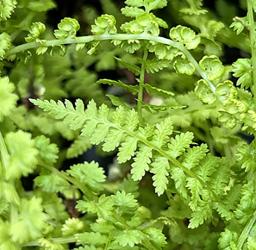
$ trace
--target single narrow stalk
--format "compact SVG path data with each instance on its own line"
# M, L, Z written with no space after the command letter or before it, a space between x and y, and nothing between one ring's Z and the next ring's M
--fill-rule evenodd
M215 93L215 87L213 83L208 79L206 73L202 70L197 62L192 55L181 43L173 41L173 40L162 37L145 34L104 34L102 35L94 35L82 36L74 38L70 38L59 40L56 39L52 40L45 40L40 42L32 42L20 45L13 48L8 52L7 51L7 56L15 55L16 54L31 49L35 49L42 46L49 47L72 44L79 44L88 43L96 41L119 40L121 41L134 40L139 40L152 41L158 43L167 45L176 48L185 54L189 62L193 64L197 72L208 84L212 92Z
M142 121L142 112L143 96L145 80L145 66L148 54L148 52L146 48L144 51L142 64L141 65L140 77L139 82L139 89L137 105L137 109L140 121Z
M251 54L252 70L252 81L253 83L252 88L252 92L255 99L256 97L256 46L255 48L256 37L255 26L253 9L252 0L247 0L247 15L249 23L250 37Z
M9 156L8 151L6 145L4 141L4 139L0 130L0 150L2 162L4 169L7 169L8 167Z
M256 211L255 211L252 218L251 219L246 225L241 234L238 240L238 250L242 250L243 248L243 246L249 235L251 230L254 225L256 221Z

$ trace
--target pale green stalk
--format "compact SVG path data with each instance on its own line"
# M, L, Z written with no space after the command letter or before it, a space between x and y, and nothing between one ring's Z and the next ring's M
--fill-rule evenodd
M242 250L243 248L243 246L249 235L251 230L254 225L256 221L256 211L255 211L252 218L250 220L246 225L243 230L238 240L238 246L237 244L238 250Z
M172 47L176 48L185 54L189 62L193 64L197 72L208 84L214 94L216 89L214 85L207 77L206 73L202 70L197 62L188 50L180 43L163 37L155 36L147 34L104 34L102 35L95 35L83 36L74 38L70 38L59 40L45 40L38 42L33 42L20 45L10 50L6 55L13 55L30 49L34 49L40 47L51 47L63 45L74 44L83 44L88 43L93 41L116 40L124 41L129 40L143 40L150 41L171 46Z
M0 150L2 162L4 169L7 169L8 165L9 157L8 151L6 145L4 141L4 140L3 136L0 130Z

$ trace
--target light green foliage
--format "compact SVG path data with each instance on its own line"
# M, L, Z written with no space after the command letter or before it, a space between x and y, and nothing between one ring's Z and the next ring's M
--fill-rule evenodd
M191 75L195 72L195 68L193 64L192 64L182 55L177 57L176 56L174 63L174 68L177 72L178 73L182 74Z
M233 249L237 249L236 245L237 241L237 236L238 238L237 234L227 229L227 230L224 231L226 232L221 233L221 238L219 240L219 246L221 249L225 249L229 250Z
M252 71L251 60L249 59L241 58L232 64L233 68L233 75L238 78L237 84L241 85L244 88L248 88L251 86L252 82Z
M0 120L2 120L4 116L10 115L11 112L14 108L16 104L17 99L18 99L17 95L13 93L14 91L14 84L9 81L8 77L4 77L0 78L0 104L1 108L0 113Z
M26 176L30 173L32 173L35 167L38 160L37 159L38 151L34 146L34 140L32 140L31 135L25 132L21 131L16 131L18 132L12 132L7 134L6 137L6 143L10 154L9 165L7 169L5 170L6 172L6 178L9 179L16 179L21 177L22 176Z
M38 100L34 102L58 119L64 118L64 121L69 116L80 124L84 123L85 124L82 130L82 136L87 136L92 144L98 144L103 143L103 150L106 149L106 151L113 150L118 146L118 151L117 158L120 163L124 163L131 159L136 154L135 161L132 166L135 168L132 172L134 181L135 180L141 179L143 172L147 169L150 156L150 149L163 156L155 158L157 159L152 163L152 170L150 170L154 175L153 179L156 190L159 195L167 188L168 178L168 159L164 158L165 155L162 153L161 148L165 148L173 129L171 119L167 118L160 123L155 125L154 136L150 139L148 139L147 130L138 127L139 120L135 111L133 110L128 111L121 106L115 111L110 110L104 103L98 110L94 101L90 102L84 114L78 113L76 109L70 106L66 106L66 112L64 104L59 101L58 103ZM176 140L172 143L177 143L177 147L174 148L172 153L172 146L168 147L171 155L176 155L176 148L181 152L184 153L187 146L183 141ZM145 159L139 159L140 151L135 153L140 146L145 148L148 152ZM143 161L145 165L144 167L138 166L138 161ZM57 116L55 114L60 114L58 111L58 107L62 110L62 114ZM193 160L200 161L202 156L199 154L197 159ZM112 142L112 134L115 130L115 138ZM191 139L191 135L188 132L187 136ZM79 99L77 103L82 102ZM142 171L142 173L136 172L138 171ZM108 131L111 131L108 136ZM170 156L172 161L172 156Z
M176 41L183 43L187 49L194 49L199 45L200 41L200 37L196 35L194 31L187 27L186 27L179 25L170 30L170 38Z
M70 187L69 183L64 179L57 175L52 174L44 175L43 174L35 178L35 185L41 188L43 191L48 192L61 192L65 193Z
M64 225L62 227L62 231L63 235L73 235L73 234L78 232L82 230L84 226L83 223L83 222L76 218L70 218L66 220Z
M10 48L11 44L11 39L9 35L6 33L4 32L0 34L0 59L3 59L7 50Z
M168 148L170 151L170 155L174 158L176 158L183 154L187 148L189 148L194 136L193 137L193 133L189 132L188 132L177 135L176 134L175 138L171 138L169 145L168 143Z
M196 85L195 91L198 97L202 102L210 104L214 103L216 100L216 96L209 87L209 86L205 80L202 79L198 81Z
M201 16L201 15L206 13L207 11L208 10L202 9L203 1L201 0L186 0L188 7L182 8L180 11L186 14L193 15L197 15Z
M114 0L100 1L105 14L100 15L95 7L82 2L78 13L74 7L74 18L64 17L53 32L49 10L57 6L54 1L0 0L0 228L0 249L7 250L33 249L68 250L72 244L76 250L95 249L129 250L194 249L246 250L255 249L256 225L255 171L256 97L255 0L240 1L241 7L248 12L245 17L232 17L242 12L239 6L223 0L213 1L214 8L208 5L206 11L202 0L125 0L122 4ZM98 157L109 157L113 163L102 166L94 160L84 161L92 146ZM235 48L241 56L234 62L228 57L230 49ZM244 141L247 135L252 141ZM81 36L77 35L81 25ZM111 74L111 79L104 79Z
M5 20L9 18L10 18L10 17L13 12L15 8L17 3L16 0L1 0L0 11L0 22L1 20Z
M39 246L45 249L50 250L64 250L64 248L61 244L50 242L52 241L48 240L41 238L43 239L40 239L38 240Z
M244 29L247 24L248 26L246 18L242 18L236 17L230 26L235 32L236 30L236 34L239 35Z
M167 24L158 19L154 14L150 13L143 13L143 14L136 17L136 20L128 22L122 25L121 28L124 32L134 34L146 33L154 35L159 35L160 31L159 27L167 28Z
M82 183L86 183L91 189L96 190L101 189L102 187L100 184L105 181L105 176L103 172L103 169L99 168L98 164L94 162L90 162L92 163L88 163L73 165L67 172L73 177L77 180L78 180Z
M146 34L159 35L160 31L160 27L164 28L168 28L168 24L162 19L157 17L152 13L149 13L153 10L165 7L167 5L167 1L152 1L124 1L128 6L121 9L121 10L124 15L135 19L129 22L127 22L121 25L121 30L127 33L134 34L139 34L143 33ZM127 49L131 53L139 48L138 43L136 49L136 43L133 43L134 48L131 49L131 45L129 45Z
M12 223L10 227L10 233L11 237L14 242L22 243L26 242L30 240L36 239L42 235L42 230L45 226L46 221L47 217L43 210L41 202L42 202L41 199L33 197L29 200L25 199L21 200L20 212L18 210L16 215L13 219Z
M108 197L104 196L100 196L97 202L91 202L79 201L77 207L80 211L94 214L96 213L98 218L95 223L91 224L90 227L92 231L81 233L76 235L79 243L86 246L97 247L104 245L108 242L109 246L114 249L118 249L126 247L131 247L127 249L135 249L136 246L143 246L144 243L153 244L157 249L166 244L165 238L161 231L149 225L143 223L150 221L150 216L145 208L139 206L133 195L125 192L117 192L116 194ZM119 220L118 224L115 220Z
M47 102L43 102L39 100L30 100L35 104L36 104L45 111L49 112L52 115L57 119L64 119L64 123L71 127L70 128L75 130L81 128L84 122L85 122L84 111L84 105L82 101L78 99L76 103L74 108L72 104L70 101L66 100L64 105L61 101L56 102L52 100L53 101ZM90 114L89 110L88 113Z
M54 164L56 161L57 160L59 151L57 145L55 144L51 144L49 138L46 137L42 135L35 138L35 146L37 149L39 153L40 158L39 158L42 162L44 164Z
M145 172L149 170L149 165L151 161L152 155L152 149L144 145L141 145L140 149L137 151L136 156L134 159L134 161L132 164L132 171L131 169L132 178L136 181L141 179L145 174Z
M117 31L115 24L116 26L116 21L114 16L106 14L103 15L99 17L95 20L95 25L92 25L92 30L91 28L92 33L99 35L102 34L115 34Z
M200 60L199 64L201 68L205 71L207 75L209 80L215 80L221 77L224 72L224 68L220 60L215 56L205 56Z
M33 23L29 31L29 35L25 38L26 42L31 42L36 41L39 37L45 30L46 28L44 24L40 22L36 22L34 23Z
M153 1L151 0L147 0L143 1L141 0L137 1L133 0L126 0L125 3L126 5L134 7L144 7L146 12L149 12L153 10L162 8L166 6L167 5L167 1L165 0L160 1L160 0Z
M55 29L54 34L57 39L64 39L68 37L73 38L76 36L76 32L80 29L80 26L77 20L72 18L67 18L67 17L63 19L62 19L60 23L58 25L58 30L56 30Z
M168 182L168 178L167 178L169 174L169 163L167 159L163 157L159 157L155 159L156 160L152 163L152 167L151 172L154 174L153 179L153 185L155 186L155 190L158 195L159 195L163 194L167 187Z
M87 151L91 146L91 144L89 142L89 138L88 138L84 136L79 136L72 144L68 149L67 152L67 158L73 158L78 156Z

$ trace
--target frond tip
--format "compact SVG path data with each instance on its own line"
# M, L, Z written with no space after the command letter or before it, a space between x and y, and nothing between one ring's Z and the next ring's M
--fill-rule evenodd
M85 121L84 110L84 106L83 102L79 98L75 103L75 107L69 100L65 100L65 103L61 102L62 101L55 102L54 100L46 101L38 99L30 99L31 102L35 105L39 107L51 115L56 119L63 120L65 124L67 124L70 128L74 130L82 128L83 125Z

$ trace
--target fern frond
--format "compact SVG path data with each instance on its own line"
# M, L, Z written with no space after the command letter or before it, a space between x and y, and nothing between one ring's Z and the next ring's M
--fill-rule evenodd
M155 190L158 195L159 195L163 194L167 187L167 185L169 181L167 177L169 176L169 170L170 166L168 161L169 160L164 157L157 157L153 163L152 162L152 167L151 172L154 174L153 179L153 185L155 186Z
M187 132L175 136L175 138L171 138L171 142L168 145L169 150L168 153L174 158L176 158L180 156L184 153L186 149L190 147L190 143L191 144L194 137L193 138L193 133L189 132Z
M11 15L15 8L17 4L17 1L15 0L3 0L1 1L0 12L0 21L5 20L7 20Z
M76 101L75 106L68 100L65 100L65 103L64 103L60 101L56 102L53 100L47 101L31 99L29 100L35 105L36 105L51 115L56 119L63 120L71 129L76 130L82 128L83 125L86 119L85 117L84 106L83 102L79 99Z
M121 106L115 110L111 110L104 104L97 108L94 101L90 101L85 112L80 100L76 102L75 109L70 102L66 101L65 104L45 101L32 101L50 114L57 115L57 119L62 119L67 122L71 122L73 129L82 126L82 136L86 136L91 144L97 145L102 144L103 150L110 151L118 148L117 158L119 163L124 163L132 159L134 155L131 172L133 180L140 180L144 175L147 170L153 173L153 180L156 191L160 196L165 190L169 181L168 177L172 168L175 167L181 169L186 177L189 176L193 179L197 179L198 183L204 183L188 167L191 167L188 162L190 158L193 166L198 164L203 158L206 151L206 146L197 147L189 153L185 154L188 160L186 161L187 167L179 161L176 158L183 155L192 142L193 137L192 133L188 132L171 139L173 128L171 118L167 118L154 126L140 127L138 115L133 109L129 110ZM193 154L203 152L197 156ZM77 124L72 124L75 120ZM182 184L186 187L186 182Z
M184 163L183 161L184 166L190 169L194 167L199 164L200 161L205 158L207 153L208 153L208 149L206 144L203 144L199 146L194 146L193 148L189 148L188 152L186 153Z
M168 142L169 137L172 133L173 131L173 127L172 123L171 118L166 118L158 124L156 124L156 127L154 135L153 140L154 145L156 145L161 148L164 145Z
M118 157L118 159L119 163L123 163L131 159L133 155L134 155L137 148L138 142L138 140L137 139L133 137L127 136L124 141L119 148Z

